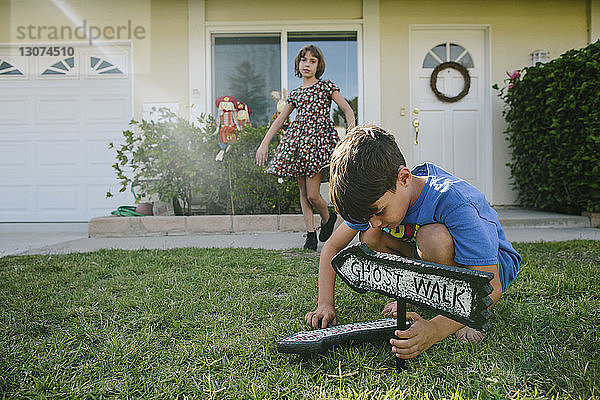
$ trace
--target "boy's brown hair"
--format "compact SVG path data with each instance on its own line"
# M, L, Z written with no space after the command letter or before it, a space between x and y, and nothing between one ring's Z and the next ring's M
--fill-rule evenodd
M388 191L395 191L399 168L406 165L405 159L395 142L394 137L378 126L370 124L358 126L351 130L337 146L333 152L330 166L330 197L336 210L345 221L356 223L363 223L368 221L377 210L373 204Z
M315 76L318 80L322 76L325 70L325 62L323 54L321 50L317 46L313 45L306 45L301 48L295 58L295 76L302 77L301 71L299 69L299 64L302 57L304 57L307 52L309 52L318 59L318 64Z

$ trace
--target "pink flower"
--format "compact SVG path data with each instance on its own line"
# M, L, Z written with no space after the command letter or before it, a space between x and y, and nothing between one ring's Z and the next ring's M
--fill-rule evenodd
M509 84L508 87L508 89L512 89L514 86L514 84Z
M519 78L520 76L520 71L518 70L516 70L511 73L508 74L510 79L513 80L515 80Z

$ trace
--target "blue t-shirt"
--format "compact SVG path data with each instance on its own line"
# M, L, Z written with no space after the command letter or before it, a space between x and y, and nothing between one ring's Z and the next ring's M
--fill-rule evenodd
M427 181L418 199L406 212L402 225L419 227L427 224L440 223L445 225L453 238L455 251L454 260L459 264L470 266L477 266L498 264L500 282L504 291L515 278L521 261L521 257L506 238L505 234L500 224L496 211L491 208L483 194L469 183L452 175L441 168L431 163L425 163L417 166L411 171L413 175L427 177ZM355 224L346 222L350 228L363 232L369 228L369 223ZM398 237L398 227L393 235Z

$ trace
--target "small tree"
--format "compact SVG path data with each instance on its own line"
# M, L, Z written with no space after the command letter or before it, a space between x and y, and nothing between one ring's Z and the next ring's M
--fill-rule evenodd
M207 201L218 196L218 187L215 183L222 179L219 172L215 170L214 155L219 151L214 133L216 125L213 117L200 115L198 127L193 126L190 122L165 109L159 109L159 122L141 120L140 122L134 120L130 122L131 129L123 132L125 143L117 145L111 142L109 148L117 148L116 163L112 166L121 182L120 192L125 191L131 184L142 195L158 194L161 201L168 201L174 198L182 200L185 214L190 216L192 196L196 187L201 186L207 189L202 193ZM107 197L113 196L109 191Z
M257 167L255 159L256 150L267 130L267 126L246 127L239 140L232 144L221 163L214 159L219 151L215 121L212 116L201 115L194 125L166 109L159 109L160 122L131 120L131 129L122 132L125 140L123 144L110 143L110 148L116 148L116 161L113 168L121 184L121 193L133 185L141 195L158 194L162 202L176 198L183 201L185 215L191 215L192 202L211 214L250 214L267 213L272 214L294 212L299 208L298 186L295 180L285 180L279 184L277 177L264 173L264 167ZM270 148L270 154L274 153L279 140L275 138ZM113 196L109 191L107 197Z
M494 84L500 96L507 104L503 114L507 123L506 133L512 152L512 159L509 165L514 186L517 190L521 204L541 209L573 213L600 211L600 40L582 49L569 51L552 61L509 74L508 86L500 89Z

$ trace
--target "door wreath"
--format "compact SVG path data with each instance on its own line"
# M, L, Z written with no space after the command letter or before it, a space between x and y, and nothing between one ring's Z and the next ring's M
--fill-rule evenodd
M456 102L460 100L468 94L470 86L470 76L468 70L462 64L452 61L442 63L435 67L431 75L430 80L430 86L432 90L436 96L440 101L451 103ZM437 89L437 78L439 73L443 70L449 68L453 69L457 71L462 75L463 79L463 89L457 96L449 97L442 93Z

